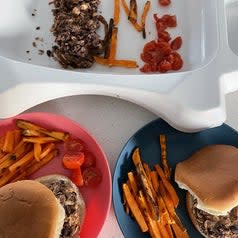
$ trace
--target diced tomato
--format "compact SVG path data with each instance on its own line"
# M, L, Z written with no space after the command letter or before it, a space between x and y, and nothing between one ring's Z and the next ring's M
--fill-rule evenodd
M167 26L164 22L160 21L156 21L156 26L157 32L161 32L166 30Z
M183 61L180 55L174 50L178 50L182 44L182 38L180 37L175 38L170 44L171 37L170 35L166 30L167 27L177 27L177 19L175 15L164 14L161 18L156 14L153 15L155 21L157 32L158 39L149 42L144 45L143 51L141 54L141 60L145 63L143 67L140 68L140 71L146 73L155 72L159 72L164 73L171 70L177 70L181 69L183 65ZM160 4L165 6L170 4L172 2L169 0L159 0Z
M167 42L171 40L170 34L166 31L162 31L158 32L158 39L159 37L158 41L166 41Z
M173 58L172 67L173 70L179 70L181 69L183 65L183 61L180 55L181 54L176 53L178 52L174 52L171 54Z
M83 164L85 160L85 157L83 152L78 152L74 154L70 153L71 154L67 153L66 153L63 158L63 164L65 168L73 170L73 169L77 169L81 167Z
M151 61L152 56L149 54L145 52L146 53L141 53L141 57L142 61L146 63L150 63Z
M171 0L159 0L159 4L162 6L167 6L171 4Z
M81 168L73 170L72 169L71 179L76 185L80 187L84 185L84 181L82 173Z
M170 48L170 46L167 42L163 42L166 44L159 44L154 41L150 41L152 42L148 42L144 47L143 52L141 55L141 59L146 63L152 64L156 64L162 60L164 56L165 52L165 46Z
M83 178L85 186L94 186L92 187L99 185L101 183L102 179L102 174L100 170L98 168L94 167L89 167L85 169L84 168L82 175L83 173Z
M181 48L182 44L182 39L179 35L179 37L176 37L171 43L171 49L173 50L177 50Z
M144 65L144 66L140 68L140 71L146 73L152 72L151 71L151 65L147 63L145 64Z
M69 154L71 153L74 154L75 152L79 152L84 150L86 147L86 145L81 139L77 138L69 138L65 143L65 152Z
M181 57L179 58L175 58L175 60L173 64L172 65L172 69L175 70L180 70L183 66L183 61Z
M164 73L172 69L172 66L170 62L166 60L162 60L159 64L158 69L159 72Z
M161 17L163 18L161 18L164 23L165 24L167 25L165 26L172 27L176 27L177 25L177 19L175 15L170 15L166 14Z
M156 22L161 21L162 21L161 18L159 18L157 14L153 14L153 17Z
M153 39L153 41L148 42L144 45L143 52L145 52L152 51L156 49L156 43Z
M90 151L86 150L85 152L84 150L84 162L82 166L84 168L91 167L96 165L96 158Z

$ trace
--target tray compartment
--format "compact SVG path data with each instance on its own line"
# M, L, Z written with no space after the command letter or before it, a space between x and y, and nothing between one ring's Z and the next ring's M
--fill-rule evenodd
M214 58L218 49L218 33L217 22L217 3L213 1L201 0L174 0L171 6L167 8L160 8L156 0L152 0L152 5L147 22L147 39L145 40L133 29L127 20L123 10L121 12L121 19L119 27L119 35L118 58L134 59L138 61L139 65L143 65L139 58L144 44L148 41L154 39L155 33L155 27L153 21L153 13L164 14L176 14L178 21L178 26L174 29L168 29L173 37L180 35L182 36L184 43L180 53L182 54L185 63L182 71L191 71L199 68L205 65ZM33 2L28 0L22 0L20 4L15 5L15 0L8 0L9 7L13 7L16 11L21 11L22 14L16 16L13 14L4 17L4 22L11 22L17 30L21 24L21 31L15 31L13 35L11 29L4 31L4 34L0 34L0 55L14 60L32 64L55 68L61 68L54 60L48 58L45 53L43 56L38 55L38 50L50 50L53 42L53 37L49 30L52 24L52 19L51 9L47 1L37 0ZM109 68L97 65L94 65L90 70L77 70L80 72L87 72L113 74L140 74L139 70L124 69L118 68ZM101 4L102 15L106 16L107 20L112 16L113 0L104 0ZM43 42L35 41L35 36L43 38ZM32 46L33 41L37 42L37 48ZM138 2L140 13L143 5ZM36 8L35 16L31 16ZM36 30L36 26L40 26L40 30ZM29 50L29 55L25 52ZM5 11L3 8L0 11Z
M228 38L228 42L231 49L237 56L238 54L238 33L237 35L238 29L238 1L236 0L226 0L226 14L227 22Z

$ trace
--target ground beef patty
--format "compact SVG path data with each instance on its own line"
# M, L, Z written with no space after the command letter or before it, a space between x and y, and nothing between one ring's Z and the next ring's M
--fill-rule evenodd
M40 182L49 188L54 194L64 208L65 210L65 216L63 228L62 227L60 238L71 238L80 230L84 217L85 209L85 205L83 199L76 188L76 187L70 180L63 176L58 176L51 175L53 176L47 176L39 178L38 181Z
M226 216L215 216L205 212L197 208L197 200L193 198L193 202L192 211L194 216L196 217L199 228L202 232L204 234L208 237L213 238L238 238L238 207L236 207Z
M69 67L76 68L88 68L92 66L94 62L94 55L97 55L103 52L104 48L104 43L100 38L96 31L100 25L99 16L97 15L98 7L100 0L54 0L53 3L55 8L52 10L54 17L54 22L51 31L55 37L55 41L56 45L53 46L52 51L52 56L65 68Z

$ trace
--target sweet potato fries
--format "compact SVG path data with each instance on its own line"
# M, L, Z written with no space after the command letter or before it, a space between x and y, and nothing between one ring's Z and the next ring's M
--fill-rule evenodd
M122 184L122 188L125 210L127 213L132 215L138 224L142 232L149 232L150 236L154 238L171 238L175 237L180 238L188 238L189 236L187 232L175 211L179 203L179 199L175 190L170 181L170 174L171 170L168 166L166 152L166 139L164 135L161 135L160 138L162 169L159 164L155 164L152 171L148 164L147 164L142 161L139 148L135 149L132 155L132 159L136 170L128 172L128 180Z
M60 142L65 141L69 138L69 133L65 132L48 130L35 124L25 120L17 119L16 122L16 129L8 130L0 139L0 187L10 182L15 181L26 178L35 172L54 158L57 154L56 143Z

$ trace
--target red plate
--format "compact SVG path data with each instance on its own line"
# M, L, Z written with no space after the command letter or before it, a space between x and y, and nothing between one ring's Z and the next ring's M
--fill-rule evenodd
M39 125L44 127L48 129L65 131L69 132L72 136L77 137L83 140L87 145L90 151L96 156L97 160L96 162L97 166L101 171L103 175L102 182L95 188L80 188L80 192L81 192L84 198L86 205L86 215L85 219L80 235L81 238L96 238L100 232L101 229L109 212L110 207L111 203L111 195L112 191L111 187L111 178L110 169L105 155L99 145L93 137L84 129L77 123L73 121L62 116L46 113L38 113L34 113L22 114L15 117L0 121L0 136L2 136L6 131L15 127L15 119L18 118L28 120ZM60 151L59 155L31 177L33 179L42 176L56 173L68 176L70 172L62 167L62 154L63 146L59 146Z

